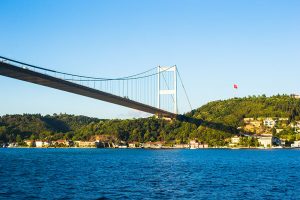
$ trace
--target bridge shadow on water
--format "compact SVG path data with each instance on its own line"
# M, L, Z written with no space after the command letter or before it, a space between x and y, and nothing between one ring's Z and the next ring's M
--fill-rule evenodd
M201 119L193 118L195 117L190 117L183 115L178 115L176 119L182 122L186 122L194 124L198 127L201 125L209 128L217 130L231 133L236 134L240 133L239 132L237 128L232 126L226 125L222 123L207 121Z

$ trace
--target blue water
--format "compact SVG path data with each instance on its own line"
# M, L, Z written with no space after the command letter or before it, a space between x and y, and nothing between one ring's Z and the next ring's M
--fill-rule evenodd
M300 150L167 150L93 149L0 149L0 199L300 199Z

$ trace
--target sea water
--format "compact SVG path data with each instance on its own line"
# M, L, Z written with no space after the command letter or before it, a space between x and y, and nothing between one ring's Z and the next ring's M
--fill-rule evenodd
M0 199L300 199L300 150L186 150L156 150L134 149L46 149L22 148L9 149L0 149Z

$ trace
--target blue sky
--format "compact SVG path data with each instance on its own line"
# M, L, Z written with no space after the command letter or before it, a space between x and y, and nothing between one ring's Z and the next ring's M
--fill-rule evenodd
M225 99L235 96L243 96L263 94L271 95L281 93L300 93L300 0L226 0L185 0L101 0L94 1L76 0L30 0L24 1L0 0L0 30L0 55L38 65L71 73L104 77L116 77L138 73L159 65L175 65L179 67L194 109L212 100ZM0 115L19 113L36 113L49 114L58 113L79 114L104 118L118 118L137 117L141 114L129 109L68 93L0 76ZM179 98L180 111L189 111L188 105L184 98ZM234 82L240 85L237 93L233 90Z

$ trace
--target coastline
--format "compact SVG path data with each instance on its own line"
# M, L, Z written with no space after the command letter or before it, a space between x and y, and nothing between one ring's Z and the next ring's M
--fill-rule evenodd
M132 149L139 150L137 149L144 150L218 150L222 149L225 150L287 150L296 149L294 150L300 149L300 148L285 147L283 148L268 148L250 147L241 147L237 148L225 147L217 147L199 148L192 148L194 149L188 148L177 148L171 147L153 148L143 148L139 147L135 148L106 148L88 147L27 147L21 146L23 147L10 147L0 148L1 149L125 149L134 150Z

